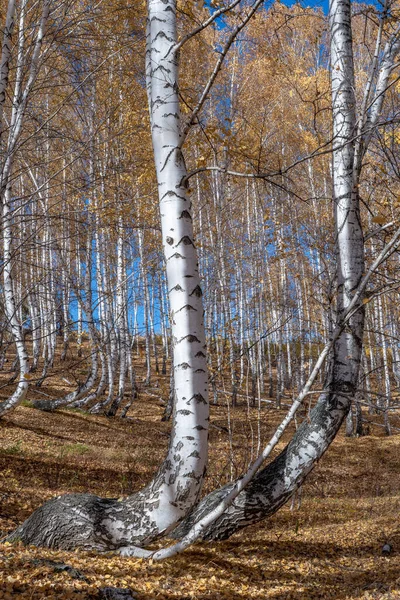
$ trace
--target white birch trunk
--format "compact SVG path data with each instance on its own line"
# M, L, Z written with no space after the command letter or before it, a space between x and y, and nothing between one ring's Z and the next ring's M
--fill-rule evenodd
M163 244L165 255L170 306L176 405L169 449L166 458L153 480L144 490L121 502L83 494L68 495L49 501L40 508L13 534L28 543L64 548L84 547L89 548L108 549L135 544L143 545L170 531L187 513L199 498L207 459L208 415L208 382L201 288L193 236L191 205L186 188L186 170L180 146L180 126L178 88L178 59L176 49L176 0L148 0L148 18L151 42L148 57L151 104L150 108L152 133L159 192Z
M13 260L12 237L12 211L11 204L12 202L10 185L7 185L3 199L3 245L4 259L3 274L6 316L15 342L19 364L19 379L17 388L9 398L0 403L0 416L17 406L24 398L27 392L28 388L29 358L25 346L22 327L17 316L17 309L13 287L12 272Z
M148 75L152 136L159 191L162 233L171 313L171 323L175 393L176 402L174 424L167 461L167 472L175 473L173 486L167 484L168 476L160 491L160 500L166 494L170 497L180 498L184 490L185 500L172 510L171 506L165 510L163 518L169 523L168 528L179 520L195 502L199 495L207 459L208 401L208 382L202 298L196 249L194 243L190 200L187 195L186 170L180 144L180 120L178 88L178 57L174 47L176 43L176 0L149 0L150 47L148 51Z
M16 347L19 361L19 380L17 388L12 396L0 403L0 416L18 405L26 395L28 387L29 360L24 341L22 327L18 317L18 308L13 287L12 274L12 238L13 234L12 225L13 212L12 207L11 176L16 145L19 138L26 106L32 86L37 77L39 57L49 13L49 6L47 0L45 0L31 59L28 78L25 87L22 91L22 74L24 46L24 30L25 2L22 2L19 26L16 79L13 96L13 106L11 116L7 146L2 166L0 192L3 205L3 236L4 268L3 274L4 280L5 308L6 314ZM11 4L8 8L6 24L3 41L0 78L0 84L1 118L3 113L10 58L11 32L15 8Z
M238 495L233 505L209 527L202 532L202 537L208 539L224 538L241 528L258 521L275 512L299 486L333 440L349 410L352 396L356 390L361 359L364 316L362 293L356 293L364 272L363 236L359 218L359 202L353 179L354 153L355 103L350 4L350 0L332 0L330 8L332 90L335 146L341 147L333 153L333 183L335 218L337 237L337 296L338 308L337 323L340 324L350 305L355 309L344 330L338 335L334 344L327 392L322 394L310 415L310 421L305 420L297 430L292 440L280 455L258 474L248 488ZM205 498L177 532L177 536L183 535L224 497L228 494L232 486L227 486Z

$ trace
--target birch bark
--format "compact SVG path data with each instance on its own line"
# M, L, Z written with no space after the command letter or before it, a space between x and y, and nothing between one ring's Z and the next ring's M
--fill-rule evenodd
M241 528L258 521L275 512L284 504L305 478L333 440L349 410L351 399L356 390L361 359L364 321L363 296L356 293L364 272L364 246L359 210L358 179L354 180L354 134L356 125L354 71L353 62L350 0L331 0L330 9L331 59L331 73L334 145L337 149L333 153L333 193L336 239L337 279L337 323L341 322L350 305L354 306L354 311L346 326L334 342L326 391L319 399L310 416L310 422L304 421L284 451L258 474L248 487L239 494L232 505L213 524L206 528L202 535L203 539L219 539L227 537ZM177 537L184 536L196 522L215 507L232 489L231 485L214 492L204 499L189 518L173 533Z
M208 381L202 298L196 251L194 243L190 200L187 196L185 163L180 146L181 142L178 88L178 54L176 50L176 0L148 0L148 28L150 37L147 51L148 81L152 135L158 183L163 243L166 265L172 337L174 378L176 405L168 455L151 483L143 490L122 502L83 494L69 495L49 501L32 514L10 537L22 539L26 543L63 548L85 547L95 549L113 549L135 544L143 545L170 531L188 512L198 500L207 461L208 413Z
M1 177L0 192L3 205L2 209L3 223L3 252L4 268L3 272L6 316L15 342L19 363L19 380L17 388L11 396L0 403L0 416L17 406L25 397L28 387L27 377L29 370L29 360L25 345L22 327L18 317L12 274L13 252L12 245L13 229L12 225L13 209L11 183L11 176L16 145L19 138L26 107L31 90L38 74L40 54L49 14L49 2L45 0L36 39L34 43L27 82L22 90L22 69L24 65L24 32L25 2L22 3L19 22L19 27L16 78L13 96L13 101L8 138L1 166ZM3 117L3 112L11 53L11 34L15 8L11 3L8 8L2 51L0 79L0 116ZM3 124L0 120L0 129Z

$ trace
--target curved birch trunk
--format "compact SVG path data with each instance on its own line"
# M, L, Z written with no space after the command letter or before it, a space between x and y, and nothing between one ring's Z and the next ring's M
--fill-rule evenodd
M80 398L69 405L72 408L79 408L81 409L88 406L103 395L107 386L108 377L105 354L103 348L99 347L98 349L101 367L101 374L97 388L86 396Z
M196 251L194 243L190 201L187 196L185 164L180 147L181 140L178 89L178 60L176 48L176 0L148 0L148 28L147 69L153 142L158 181L163 240L171 313L171 325L174 354L174 371L176 403L173 428L167 456L151 483L143 490L121 502L84 494L69 495L51 500L34 512L8 539L20 539L26 543L62 548L112 549L132 545L144 545L169 532L188 512L198 500L207 460L208 416L208 384L202 298Z
M304 421L282 453L259 473L246 489L241 492L227 511L204 531L202 539L224 539L244 527L262 520L277 511L299 487L336 436L347 414L356 390L361 359L364 322L364 309L361 295L357 300L353 315L334 344L329 366L326 393L321 395L310 416L310 422ZM332 0L330 7L331 60L334 145L337 149L333 153L333 197L336 235L337 279L337 323L341 322L364 275L364 244L359 212L358 179L354 180L354 144L353 139L356 125L350 0ZM174 533L174 537L182 537L229 492L234 484L230 484L206 497L195 510Z

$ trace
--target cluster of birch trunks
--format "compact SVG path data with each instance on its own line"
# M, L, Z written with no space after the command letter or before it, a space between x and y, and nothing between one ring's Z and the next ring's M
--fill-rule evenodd
M328 17L317 11L276 7L266 10L261 0L224 2L212 15L203 5L181 17L175 0L147 0L147 15L131 15L106 23L105 15L81 4L9 0L2 52L0 77L3 227L2 368L8 370L11 347L15 353L16 390L0 403L0 416L19 405L31 385L41 387L55 363L85 352L89 365L87 378L64 396L33 401L43 411L66 406L125 416L141 386L150 384L154 370L171 370L172 430L168 454L150 485L122 502L81 494L56 498L39 509L8 539L64 548L116 549L125 555L167 557L199 538L220 539L273 513L293 494L334 438L346 416L352 431L351 408L354 403L357 433L362 433L361 406L383 412L387 434L399 369L398 280L399 226L395 212L397 199L396 71L400 46L400 28L390 1L370 18L348 0L332 0ZM255 404L268 400L280 406L293 396L286 419L244 477L198 501L206 468L209 389L215 401L226 395L233 404L245 397ZM321 391L315 406L284 451L266 466L262 466L312 387ZM175 530L181 542L155 555L142 547ZM144 347L145 376L136 377L132 357ZM279 53L275 63L269 53L278 39ZM253 96L264 80L266 92ZM147 103L149 120L142 118Z

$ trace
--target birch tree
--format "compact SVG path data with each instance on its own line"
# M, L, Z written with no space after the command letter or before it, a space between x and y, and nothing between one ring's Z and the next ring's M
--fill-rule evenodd
M327 449L337 433L350 408L351 399L355 397L362 355L364 322L363 294L356 294L364 273L364 242L360 216L359 188L361 167L355 160L355 141L357 128L351 16L351 0L331 0L329 13L332 104L333 108L333 149L332 156L333 178L333 199L336 239L337 317L338 325L352 302L354 310L345 330L341 332L333 346L325 389L310 415L310 419L303 422L284 451L260 472L223 515L205 529L202 534L203 539L224 539L241 528L258 521L276 512L302 483L317 461ZM382 107L381 96L386 89L388 81L386 73L393 71L395 53L391 52L398 35L396 31L385 49L380 70L377 80L374 66L370 76L375 82L375 95L372 100L371 117L376 123ZM233 488L233 483L207 496L174 534L178 537L186 535L196 522L214 509ZM365 153L370 138L368 129L360 128ZM368 121L362 111L359 119ZM387 65L388 56L392 58L389 69ZM381 82L385 77L386 85Z
M183 520L173 535L182 536L223 501L225 510L214 521L199 529L203 539L220 539L275 512L293 494L333 440L347 414L357 386L361 359L364 322L364 290L359 288L364 269L364 244L360 213L359 187L363 158L382 113L382 97L389 84L397 53L397 32L389 33L387 45L382 50L385 18L382 18L375 62L371 66L369 82L357 113L350 0L332 0L330 10L331 78L333 116L332 157L336 276L336 328L330 317L332 306L328 305L324 334L336 335L331 340L326 383L316 405L283 452L253 478L246 476L247 488L237 481L205 497L187 518L187 514L198 502L206 461L208 411L206 358L201 285L193 233L191 198L187 180L202 171L187 172L182 146L193 124L206 128L200 116L233 38L230 30L214 69L185 124L181 118L179 102L179 53L183 43L177 41L176 4L174 0L148 0L146 67L147 89L161 222L161 234L166 267L172 337L174 418L171 440L166 458L147 488L120 502L85 494L69 495L51 500L33 514L8 539L21 538L24 542L63 548L117 549L128 555L135 553L134 545L143 546L168 533ZM223 227L235 233L239 222L252 250L234 251L233 261L227 246L214 239L223 229L222 210L210 201L204 221L209 224L207 256L202 255L206 281L212 282L215 263L222 277L223 294L218 294L218 281L209 297L209 330L214 330L218 367L223 365L223 349L228 347L232 354L237 340L231 328L237 296L231 281L240 280L240 313L246 317L246 329L239 332L240 345L249 353L248 361L254 383L253 395L260 397L265 352L254 348L268 321L282 320L274 340L267 347L277 363L282 391L289 371L293 374L294 325L289 302L298 297L300 329L312 325L301 285L295 286L289 263L285 259L285 244L296 246L297 227L290 228L285 210L289 204L285 187L287 181L278 168L274 185L267 181L262 189L264 204L258 205L257 185L246 185L238 203L236 218ZM109 252L104 267L107 302L100 308L112 325L125 310L125 298L112 290L112 261L116 258L119 293L124 267L123 237ZM292 141L305 129L294 124L288 133L281 127L272 148L278 161L299 155L299 146ZM233 176L262 178L261 168L254 174L235 172L221 166L214 151L210 168L231 192ZM92 282L87 270L94 247L89 233L86 241L86 259L77 258L77 266L86 276L87 290ZM265 246L273 242L278 247L275 263L250 230L250 217L264 236ZM241 279L247 270L251 284L262 275L261 295L247 293ZM269 237L264 231L265 205L277 217ZM306 187L311 179L314 187L320 176L314 162L312 168L306 168ZM258 2L244 8L240 25L232 33L241 29ZM267 135L263 135L258 160L264 164ZM327 197L327 173L318 185ZM318 272L321 251L308 270ZM154 290L145 301L151 315ZM280 105L275 109L281 121L285 115ZM210 120L219 117L216 109L207 114ZM245 169L252 165L251 157L242 161ZM105 245L111 241L111 234L104 234ZM149 276L141 263L142 279ZM90 314L91 305L80 312ZM197 201L203 199L200 186ZM271 107L279 104L271 97ZM139 182L131 198L141 188ZM293 239L285 240L289 230ZM126 329L123 322L116 329ZM228 504L235 494L235 504ZM279 86L271 87L274 94Z
M13 395L0 404L0 416L20 403L26 395L28 384L29 359L25 345L21 324L19 320L13 285L13 277L12 220L13 216L12 197L12 173L15 154L20 137L22 125L27 104L39 70L43 41L50 11L50 5L48 1L44 0L35 38L33 42L32 54L28 70L27 82L23 81L26 54L25 25L26 1L24 0L20 8L15 81L13 93L13 105L10 118L8 139L4 149L3 160L1 166L1 179L0 188L3 210L3 253L4 267L3 271L6 313L17 350L19 365L19 383ZM8 9L6 27L2 52L0 92L1 112L2 117L8 78L10 59L10 40L15 8L11 2ZM0 121L0 129L4 128L3 121Z
M143 490L123 501L105 500L86 494L69 495L51 500L35 512L14 534L27 543L64 548L82 547L100 549L108 549L147 544L174 528L198 500L207 461L208 403L208 383L202 299L196 251L193 236L191 205L187 190L185 161L182 153L179 102L178 54L176 34L176 0L148 0L146 71L154 153L158 184L162 230L170 305L170 317L173 343L175 400L174 422L167 456L151 483Z

